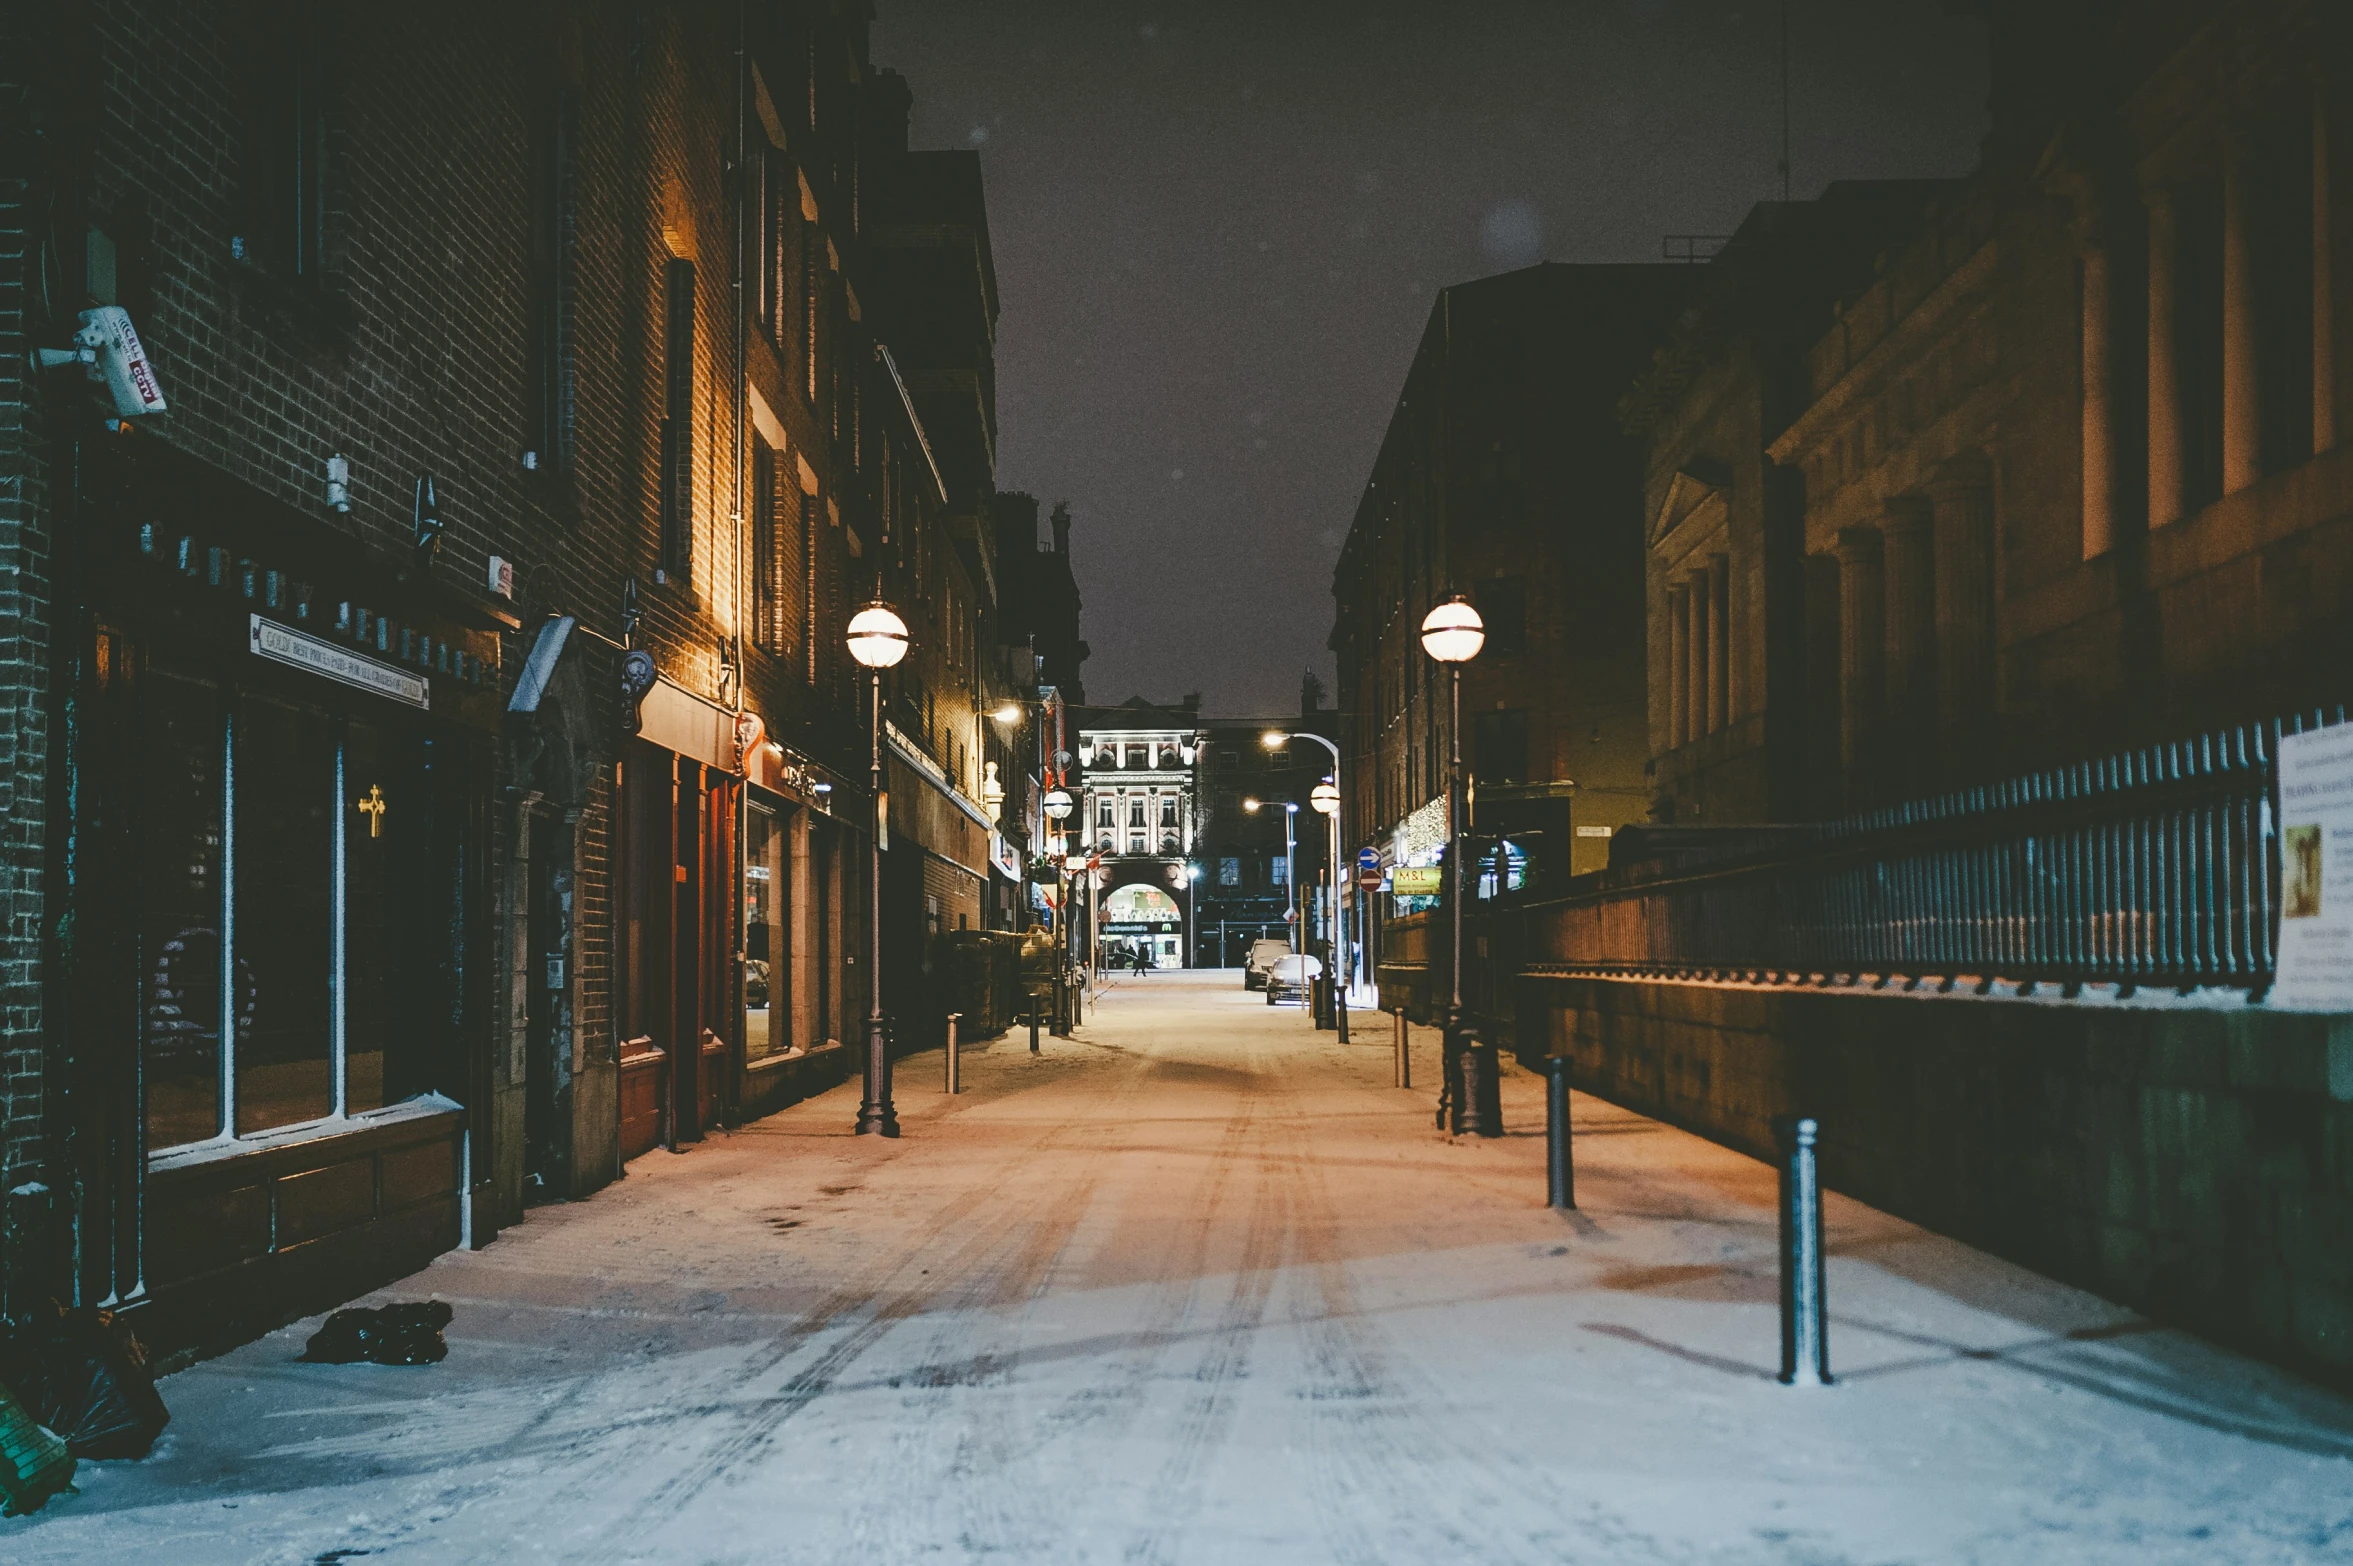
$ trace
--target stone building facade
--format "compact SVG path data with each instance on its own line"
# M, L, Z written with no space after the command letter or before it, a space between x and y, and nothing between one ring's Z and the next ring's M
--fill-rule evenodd
M920 372L985 376L993 314L976 169L963 168L937 227L961 233L961 270L895 268L876 214L926 210L938 187L904 138L906 87L867 58L865 9L816 1L745 9L476 7L423 29L393 10L242 0L164 9L92 0L10 11L0 217L0 748L10 760L0 871L0 1187L10 1192L0 1269L10 1305L44 1294L134 1308L167 1350L221 1342L392 1278L454 1243L485 1244L538 1200L586 1195L648 1146L680 1146L833 1078L864 1014L869 711L841 637L849 612L878 592L903 606L916 652L883 693L898 767L887 891L916 857L988 874L980 712L1024 672L993 625L986 466L930 434ZM82 308L129 311L170 408L119 422L73 368L29 374L30 348L64 349ZM918 323L946 323L967 345L960 371Z
M2340 474L2348 341L2347 62L2353 53L2341 7L2273 0L2240 7L1989 8L1994 121L1981 168L1948 186L1895 188L1872 222L1836 225L1829 211L1858 192L1756 214L1711 270L1725 326L1671 341L1628 407L1650 445L1652 745L1660 819L1719 824L1817 817L2239 720L2343 699L2353 499ZM1802 298L1736 286L1773 270L1774 233L1808 225L1821 237Z

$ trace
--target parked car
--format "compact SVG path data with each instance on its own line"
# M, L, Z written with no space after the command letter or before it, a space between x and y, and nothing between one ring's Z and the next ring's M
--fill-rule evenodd
M1270 1006L1295 997L1304 1002L1312 982L1321 976L1323 970L1320 960L1311 955L1287 953L1270 967L1266 981L1267 1001Z
M1272 938L1262 938L1253 943L1246 957L1243 973L1243 983L1246 991L1266 988L1267 973L1275 963L1293 954L1287 940Z

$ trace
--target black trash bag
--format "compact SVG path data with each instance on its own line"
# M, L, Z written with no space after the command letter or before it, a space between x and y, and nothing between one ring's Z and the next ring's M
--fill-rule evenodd
M146 1352L128 1325L112 1312L87 1306L64 1310L52 1304L11 1325L0 1339L0 1380L36 1420L60 1436L76 1459L137 1459L146 1456L170 1417L153 1381Z
M336 1311L308 1341L301 1358L310 1362L347 1363L363 1360L386 1365L410 1365L440 1362L449 1352L441 1333L454 1317L449 1304L436 1300L423 1302L398 1302L378 1308L355 1307Z

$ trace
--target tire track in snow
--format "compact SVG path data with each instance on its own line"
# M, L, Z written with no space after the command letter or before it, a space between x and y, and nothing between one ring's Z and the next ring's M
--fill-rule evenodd
M903 1400L921 1436L950 1437L946 1462L913 1469L954 1493L961 1515L961 1542L968 1550L1013 1552L1023 1558L1047 1558L1058 1529L1039 1490L1000 1481L1018 1443L1009 1411L1028 1311L1047 1296L1111 1166L1110 1159L1060 1144L1068 1139L1057 1135L1052 1151L1082 1159L1076 1183L1022 1178L1010 1187L1025 1199L1017 1217L1036 1226L1035 1238L990 1294L971 1310L942 1314L914 1368L903 1377L919 1389L940 1389L946 1396L926 1398L920 1390ZM1148 1075L1144 1057L1130 1057L1112 1091L1062 1119L1073 1134L1129 1124L1130 1105ZM894 1556L905 1558L922 1552L932 1541L898 1528ZM917 1524L921 1516L911 1509L886 1512L884 1523Z
M662 1410L660 1424L723 1420L735 1426L698 1451L674 1456L671 1474L628 1509L633 1528L675 1516L712 1484L749 1463L773 1441L778 1429L831 1388L847 1369L906 1320L928 1309L953 1290L979 1300L996 1289L1007 1262L982 1265L1025 1221L1025 1211L1007 1210L968 1230L966 1221L1003 1196L1003 1179L975 1180L928 1216L913 1247L890 1249L730 1372L730 1385L744 1386L777 1369L838 1322L856 1321L767 1397L748 1401L722 1396L698 1407ZM560 1489L546 1508L552 1516L608 1495L612 1474L593 1469ZM1073 1128L1057 1124L1000 1159L1012 1168L1052 1150ZM623 1540L613 1540L604 1552L580 1556L584 1560L626 1559ZM962 1238L942 1255L936 1249L939 1241L961 1231Z
M1261 1330L1285 1246L1290 1199L1282 1181L1271 1178L1263 1153L1258 1159L1248 1225L1230 1293L1191 1377L1200 1387L1188 1399L1174 1431L1174 1449L1151 1484L1143 1510L1149 1528L1123 1552L1129 1561L1163 1563L1170 1561L1176 1538L1200 1510L1206 1462L1230 1433L1235 1416L1237 1383L1247 1377L1256 1333ZM1246 1090L1254 1111L1263 1092L1255 1084L1259 1057L1254 1049L1249 1056L1253 1086Z

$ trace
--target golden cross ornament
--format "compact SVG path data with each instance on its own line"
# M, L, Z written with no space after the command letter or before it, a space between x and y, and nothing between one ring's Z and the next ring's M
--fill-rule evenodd
M380 837L382 818L388 808L379 785L371 784L367 795L358 800L355 808L370 818L370 838Z

